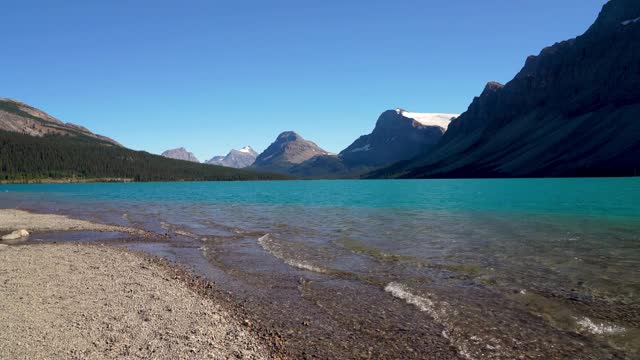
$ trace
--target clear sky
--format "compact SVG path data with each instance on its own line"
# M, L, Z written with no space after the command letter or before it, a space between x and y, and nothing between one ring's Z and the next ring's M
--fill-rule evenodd
M112 137L128 147L155 153L183 145L203 160L249 144L261 152L283 131L294 130L329 151L339 152L359 136L371 131L380 112L398 107L417 112L463 112L488 81L507 82L518 72L528 55L537 54L544 47L583 33L596 17L605 0L438 0L185 0L31 1L5 1L0 12L0 32L2 36L0 96L22 100L65 121L83 125L95 132Z

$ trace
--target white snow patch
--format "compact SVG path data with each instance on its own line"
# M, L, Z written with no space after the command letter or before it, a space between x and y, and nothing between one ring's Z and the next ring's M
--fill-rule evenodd
M250 146L247 146L243 147L243 148L239 150L239 152L246 153L251 153L252 148Z
M640 17L637 18L628 20L622 22L621 24L624 26L631 24L632 23L636 23L634 22L640 21Z
M601 322L597 323L586 317L581 318L577 322L582 331L586 331L593 334L600 335L607 335L618 334L624 332L626 328L613 324L609 324Z
M351 152L357 152L370 151L372 148L370 144L366 144L365 146L361 147L351 150Z
M397 113L405 117L413 119L424 125L429 126L437 126L441 127L446 130L448 127L452 119L458 117L459 114L433 113L418 113L408 112L401 109L396 109Z

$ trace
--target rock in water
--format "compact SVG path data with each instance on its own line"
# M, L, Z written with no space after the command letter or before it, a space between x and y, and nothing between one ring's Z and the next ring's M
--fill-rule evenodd
M6 235L2 236L2 240L16 240L25 237L29 236L29 232L27 230L21 229L22 230L18 230Z

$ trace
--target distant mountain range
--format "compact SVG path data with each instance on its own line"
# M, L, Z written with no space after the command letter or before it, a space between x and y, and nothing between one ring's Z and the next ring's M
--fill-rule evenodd
M582 36L544 48L538 56L530 56L521 71L506 86L491 81L463 114L415 113L399 109L385 111L378 119L372 132L360 137L338 154L332 154L292 131L282 132L271 145L259 155L250 147L231 151L228 155L213 157L207 164L279 173L304 178L396 178L618 176L640 175L640 0L611 0L605 4L595 23ZM39 110L14 100L0 99L0 131L5 138L11 139L7 131L45 141L38 151L61 150L61 137L76 145L67 151L75 152L80 144L116 149L107 161L96 152L91 159L109 164L107 168L126 167L118 176L144 171L143 179L207 179L223 167L177 162L162 170L139 163L140 171L132 167L133 151L124 148L114 140L95 134L80 126L62 122ZM68 168L51 170L48 166L38 164L53 155L29 158L36 164L27 167L38 176L60 176L58 172L69 175L110 174L106 169L96 171L90 166L77 168L61 159ZM165 151L162 156L198 163L196 156L183 148ZM6 147L0 152L1 168L15 163L16 149ZM31 146L36 142L20 136L19 153L26 158L32 155L24 144ZM20 167L0 172L0 178L10 179L20 175ZM226 172L224 176L261 177L252 172ZM169 176L167 168L179 168L180 174ZM151 162L160 166L164 158L154 157ZM51 162L65 157L61 151ZM163 175L154 176L154 170Z
M400 109L385 111L379 118L371 134L361 136L345 149L338 154L330 154L316 145L297 136L289 137L281 135L274 144L278 148L287 148L290 158L294 157L299 161L287 161L285 165L273 166L273 163L281 163L281 159L277 156L270 156L271 153L260 155L261 162L256 161L255 168L287 173L294 176L312 178L353 178L379 167L414 157L424 152L437 143L442 136L451 120L458 115L452 114L445 114L411 113ZM300 151L302 156L293 156Z
M226 168L171 159L141 151L130 150L111 139L91 132L83 127L63 122L33 107L14 100L0 99L0 182L34 182L47 181L64 182L87 181L191 181L287 179L287 176Z
M258 155L251 146L246 146L239 150L232 149L226 156L216 156L212 158L206 162L208 164L224 166L234 168L245 168L251 166L255 161Z

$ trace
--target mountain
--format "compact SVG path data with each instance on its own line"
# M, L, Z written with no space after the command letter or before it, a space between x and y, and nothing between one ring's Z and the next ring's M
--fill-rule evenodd
M246 146L239 150L232 149L226 156L216 156L206 162L208 164L224 166L234 168L245 168L251 166L255 161L258 155L250 146Z
M162 156L173 159L180 160L189 161L198 163L200 162L195 156L193 153L187 151L184 147L179 147L181 148L171 149L166 151L161 154Z
M415 157L426 152L441 139L452 119L459 115L453 114L421 113L413 113L400 109L384 111L377 120L375 127L371 133L360 137L337 155L325 155L317 156L293 166L288 170L289 174L300 177L315 178L355 178L371 170Z
M31 106L12 100L1 99L0 104L0 182L83 181L204 181L227 180L259 180L286 179L286 176L181 161L150 154L146 152L130 150L107 138L90 132L82 127L64 123Z
M251 168L260 170L277 172L282 173L288 173L293 166L300 164L314 157L324 155L331 155L311 141L306 140L296 133L291 131L281 133L273 143L262 153L257 157Z
M46 135L59 135L93 139L108 145L121 146L120 144L109 138L99 135L93 133L84 127L70 123L65 123L42 111L19 101L5 98L0 98L0 131L16 132L32 136L42 137Z
M547 47L537 56L530 56L521 71L508 84L489 83L480 96L475 98L466 112L453 121L440 142L427 154L369 174L369 177L435 178L442 177L556 177L579 176L631 176L640 174L640 0L611 0L605 4L595 23L582 36Z
M379 117L371 134L362 136L338 155L348 166L366 166L375 167L392 164L398 161L410 159L422 153L431 146L435 145L442 137L452 119L458 116L454 114L434 114L412 113L399 109L386 111Z

